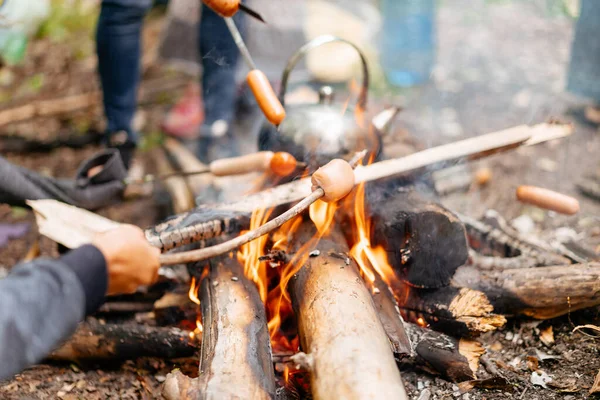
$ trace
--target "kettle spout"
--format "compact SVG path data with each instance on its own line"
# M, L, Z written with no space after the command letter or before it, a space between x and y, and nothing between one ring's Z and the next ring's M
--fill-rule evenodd
M384 136L388 134L391 126L394 121L399 113L402 109L401 107L393 106L382 111L372 118L371 124L375 128L377 132L380 136Z

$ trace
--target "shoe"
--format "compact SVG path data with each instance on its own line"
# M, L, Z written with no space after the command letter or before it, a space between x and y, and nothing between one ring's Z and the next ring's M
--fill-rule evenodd
M135 142L131 141L126 131L119 131L108 135L107 144L108 147L117 149L119 152L124 165L127 170L130 168L132 161L134 157L137 146Z
M171 136L183 139L193 139L197 137L202 123L204 120L204 114L200 88L196 82L188 86L183 96L173 107L167 114L162 124L162 130L167 134Z

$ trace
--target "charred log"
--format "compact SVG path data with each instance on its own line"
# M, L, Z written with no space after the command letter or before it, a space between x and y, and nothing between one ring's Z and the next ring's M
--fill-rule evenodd
M393 357L388 339L369 293L358 273L357 266L353 261L346 265L345 259L331 255L349 251L340 233L335 232L318 242L315 249L320 250L320 255L308 258L288 284L295 313L297 317L301 347L307 355L305 365L311 373L311 388L315 399L335 399L384 398L407 399L406 393ZM294 253L315 234L313 223L305 223L295 235L290 245Z
M377 278L375 282L376 291L372 291L372 296L380 318L394 350L394 354L398 362L412 364L431 373L439 374L455 382L475 379L480 355L483 353L483 348L476 342L464 339L456 339L447 335L424 328L416 324L408 323L403 320L392 292L389 288L381 279Z
M600 263L590 263L523 269L512 269L501 271L481 271L472 266L463 266L458 270L453 279L453 285L468 287L485 293L495 311L507 316L523 315L538 319L550 319L574 311L585 308L600 305Z
M464 225L456 216L440 205L426 200L414 191L401 191L395 190L387 192L381 184L367 185L366 191L368 204L372 218L372 241L374 246L383 246L388 254L388 260L400 279L415 287L430 288L438 288L448 285L456 269L468 260L468 247Z
M188 332L175 328L159 328L141 325L121 324L101 324L93 320L81 324L71 338L49 356L49 360L59 360L68 361L119 360L134 359L140 357L177 358L193 356L198 350L198 343L190 337Z
M272 399L276 388L271 354L270 339L264 307L255 284L246 278L241 265L231 257L211 262L209 275L202 281L200 297L204 327L200 367L200 375L198 379L199 399L239 399Z
M484 293L468 288L448 287L437 289L417 289L397 280L392 280L391 284L403 317L410 322L423 324L437 330L461 337L466 336L475 336L479 334L495 330L503 326L506 322L505 317L494 313L494 308Z
M458 382L475 379L477 371L479 367L479 359L485 350L478 342L466 339L458 339L439 332L437 332L408 323L406 326L406 330L413 345L414 357L412 360L416 365L433 373L440 373L453 381Z

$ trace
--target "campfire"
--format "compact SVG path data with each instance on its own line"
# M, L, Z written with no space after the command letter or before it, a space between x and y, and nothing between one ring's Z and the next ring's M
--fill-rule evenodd
M144 355L168 358L192 356L200 347L200 359L197 379L174 370L165 380L163 394L167 399L232 398L251 399L298 398L336 399L407 398L399 367L417 368L455 382L467 382L464 391L489 377L479 366L484 350L476 336L503 327L508 316L523 315L543 320L600 303L596 295L600 265L588 264L586 256L568 249L552 247L518 234L497 214L490 212L482 221L456 214L429 198L415 183L423 183L423 171L565 137L573 131L569 125L554 123L517 127L428 149L395 159L380 160L378 130L399 112L396 108L386 110L367 125L364 106L367 98L366 78L350 122L343 119L344 134L329 143L316 142L315 160L302 159L306 168L287 178L256 172L237 178L215 177L210 184L228 188L238 198L219 204L203 205L171 217L146 231L148 241L163 251L162 266L185 264L189 279L178 277L174 269L162 268L167 286L144 294L142 301L109 301L100 313L135 312L136 324L84 324L70 341L52 355L55 359L122 358ZM112 222L89 213L75 217L50 202L30 202L37 214L41 232L70 248L86 242L93 226L111 227ZM289 144L294 125L281 126L281 137L270 137L274 151L308 149L319 130L319 118L332 118L329 107L318 118L309 107L304 111L287 115L286 122L297 118L311 127L303 139L306 143ZM336 197L326 186L340 184L333 177L319 181L324 159L353 159L349 163L339 160L349 172L348 190ZM172 142L166 146L182 168L201 188L208 185L206 176L193 177L193 172L205 169L182 145ZM271 151L245 157L245 163L263 168ZM250 193L240 194L241 181L261 183ZM348 133L350 126L369 133L367 141ZM338 140L353 138L352 151L370 150L353 155Z
M560 137L571 130L567 125L544 124L534 127L520 127L419 152L396 160L378 161L369 158L355 169L356 185L341 201L317 201L273 230L229 251L187 264L189 280L175 276L176 268L163 271L168 285L135 297L110 299L98 315L134 314L135 321L105 324L90 322L82 325L73 338L51 356L55 359L124 359L143 355L167 358L192 356L200 348L199 376L193 379L176 370L166 378L163 394L169 399L223 398L407 398L400 372L401 368L414 368L442 376L451 381L474 385L490 376L478 366L484 350L476 336L503 327L507 317L523 315L543 320L600 303L595 288L600 277L600 265L588 263L584 253L546 245L537 239L519 235L496 213L490 211L481 221L456 214L430 199L412 183L420 176L409 172L446 160L472 158ZM190 256L190 246L207 250L252 233L283 214L311 191L306 177L249 194L227 204L204 206L170 218L145 232L149 241L168 251L162 260ZM76 238L71 230L53 231L47 227L57 217L61 226L95 227L113 223L91 213L76 217L61 214L52 202L32 202L43 233L71 247L86 239Z

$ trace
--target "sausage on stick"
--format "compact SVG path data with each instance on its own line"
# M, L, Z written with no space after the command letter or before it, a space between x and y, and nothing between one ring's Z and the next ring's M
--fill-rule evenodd
M520 186L517 188L516 195L517 199L521 202L534 205L538 207L554 211L562 214L573 215L577 213L580 208L578 200L574 198L548 189L532 186Z

